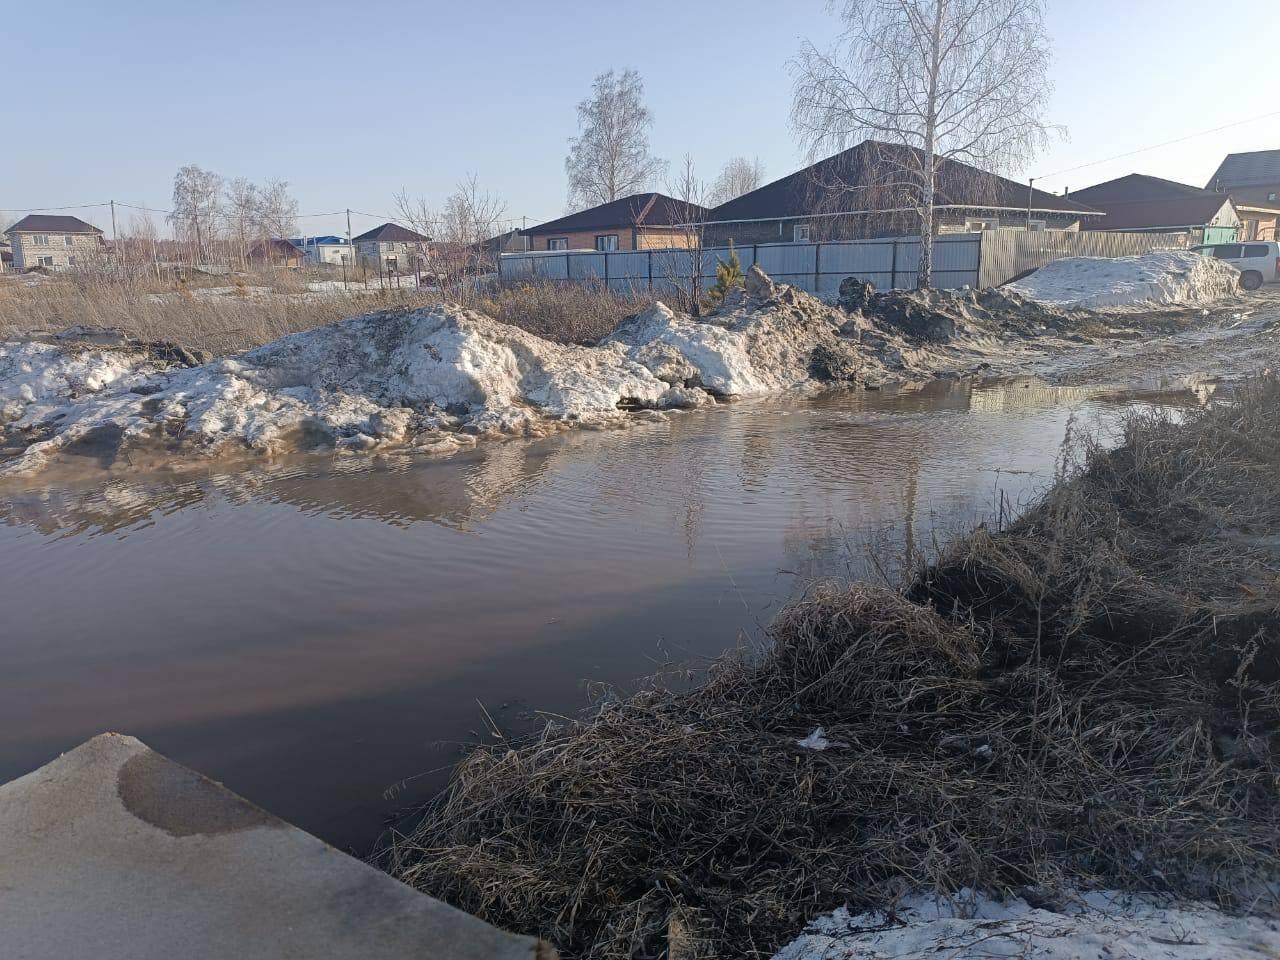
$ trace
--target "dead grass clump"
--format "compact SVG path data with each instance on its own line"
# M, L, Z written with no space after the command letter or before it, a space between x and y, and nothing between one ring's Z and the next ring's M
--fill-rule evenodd
M539 336L560 342L590 345L612 332L621 320L645 310L656 301L652 295L616 293L602 284L537 282L497 286L477 293L474 301L467 304L503 322L517 326Z
M1280 383L1270 378L1181 425L1157 416L1134 416L1115 452L1080 443L1045 498L1007 531L980 530L922 574L906 596L865 586L819 592L783 613L763 654L726 656L691 692L652 689L603 705L589 721L553 724L530 742L474 752L412 833L394 836L385 863L399 878L500 925L546 937L571 957L652 957L693 941L703 956L767 956L815 914L837 906L886 907L908 889L1024 891L1062 883L1170 891L1229 902L1243 890L1273 881L1280 867L1280 772L1277 755L1280 535ZM797 743L821 726L829 746L815 751Z
M309 292L304 275L283 270L268 274L212 278L181 279L166 284L148 282L114 283L67 273L33 285L18 281L0 283L0 340L37 333L57 333L74 326L110 328L141 340L164 340L214 357L254 347L286 335L388 307L427 307L441 303L444 294L436 289L415 287L411 278L399 287L382 287L374 280L367 286L353 282L350 291ZM612 331L622 318L639 312L654 302L649 298L616 294L605 288L565 284L541 283L451 291L464 305L558 342L591 344Z

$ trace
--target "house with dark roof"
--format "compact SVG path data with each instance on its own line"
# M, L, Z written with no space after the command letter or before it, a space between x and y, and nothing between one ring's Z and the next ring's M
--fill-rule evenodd
M59 270L81 266L90 258L100 255L104 249L103 230L73 216L33 214L22 218L4 231L12 245L13 269L21 271L38 267Z
M358 259L369 264L380 271L402 274L412 274L426 265L432 238L400 225L388 222L356 237L352 241Z
M1229 196L1170 180L1134 173L1073 192L1070 197L1106 213L1106 218L1095 229L1107 231L1184 233L1194 243L1220 243L1235 240L1241 222Z
M1280 240L1280 149L1228 154L1207 184L1209 190L1230 195L1242 222L1240 240Z
M259 240L250 247L247 253L247 257L249 261L267 265L294 268L301 266L303 262L303 252L295 246L288 240L280 238L274 238L267 240Z
M711 209L704 220L706 244L803 242L908 235L918 233L919 169L923 168L924 152L910 147L869 140ZM1006 226L1039 230L1079 230L1083 224L1091 229L1104 215L1084 203L1047 193L955 160L937 158L935 178L935 230L940 233L974 232Z
M701 207L657 192L647 192L621 198L524 230L531 250L592 250L605 251L679 248L697 244L697 233L688 226L704 218L707 211Z

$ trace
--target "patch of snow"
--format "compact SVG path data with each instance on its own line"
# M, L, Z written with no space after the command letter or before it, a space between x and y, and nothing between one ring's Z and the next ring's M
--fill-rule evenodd
M61 401L95 395L107 389L133 386L156 372L158 368L142 353L102 347L86 346L82 349L68 350L57 344L39 341L0 342L0 425L21 419L30 405L50 399Z
M1234 294L1238 286L1239 271L1224 261L1187 251L1171 250L1117 258L1073 257L1053 261L1021 280L1005 285L1002 290L1018 294L1046 306L1065 309L1078 308L1098 311L1149 309L1153 307L1183 307L1206 306Z
M819 726L814 729L809 735L802 739L796 741L797 745L802 748L820 751L827 749L830 744L823 727Z
M967 891L957 898L910 897L891 916L877 912L853 915L844 907L813 922L802 935L779 951L773 960L899 960L973 960L996 957L1034 957L1038 960L1191 960L1253 960L1280 955L1280 926L1274 918L1229 915L1206 903L1167 900L1151 896L1099 891L1085 894L1056 909L1037 908L1018 898L1003 903Z
M9 430L47 434L4 468L9 473L30 472L66 446L89 436L109 434L128 440L151 438L183 442L213 452L233 441L254 450L276 451L303 434L327 437L346 450L412 444L425 432L536 434L555 428L555 423L612 423L626 417L623 408L666 408L691 406L707 400L707 394L670 385L627 356L622 344L593 348L553 343L474 312L439 306L428 310L375 313L299 333L241 354L193 367L132 378L87 398L52 387L21 394L21 386L7 386L25 399L10 419ZM95 371L82 379L120 380L119 358L110 351L77 351L51 364ZM461 444L435 435L421 439L430 452L456 448ZM25 344L12 349L25 353L38 346Z

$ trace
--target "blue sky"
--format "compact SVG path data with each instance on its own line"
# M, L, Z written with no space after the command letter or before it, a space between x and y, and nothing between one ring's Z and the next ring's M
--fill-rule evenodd
M708 180L731 155L759 156L770 179L793 171L802 160L787 123L791 86L786 64L804 37L822 43L836 23L824 0L739 0L730 6L670 0L623 4L553 0L474 4L430 2L369 6L313 0L283 4L68 0L52 14L39 4L16 4L0 26L7 84L23 78L0 120L0 140L23 145L0 150L0 208L16 210L108 200L167 207L174 170L193 162L227 176L287 179L303 213L352 209L391 215L394 193L402 187L438 203L468 173L507 201L508 216L536 222L565 212L565 143L576 131L575 107L599 71L633 66L641 72L655 119L651 147L673 162L690 152ZM1202 0L1048 0L1055 93L1047 118L1070 132L1023 172L1056 192L1139 171L1202 185L1226 152L1280 147L1280 115L1114 162L1049 177L1059 171L1187 134L1280 110L1273 0L1236 0L1227 16ZM340 217L304 220L308 233L346 229ZM81 213L107 227L100 209ZM357 231L376 222L357 216Z

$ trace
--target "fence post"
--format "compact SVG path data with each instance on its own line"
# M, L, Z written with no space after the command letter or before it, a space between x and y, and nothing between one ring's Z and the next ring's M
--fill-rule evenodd
M609 253L606 251L603 256L604 260L604 281L606 290L609 290Z
M651 249L647 251L648 279L648 288L651 293L653 289L653 270L652 263L653 251Z
M821 242L816 242L815 247L814 285L813 293L816 297L819 293L820 279L820 258Z
M890 289L897 289L897 276L898 242L896 238L891 241L891 278Z
M571 271L571 263L570 252L565 252L566 276L566 282L570 281L572 280Z

